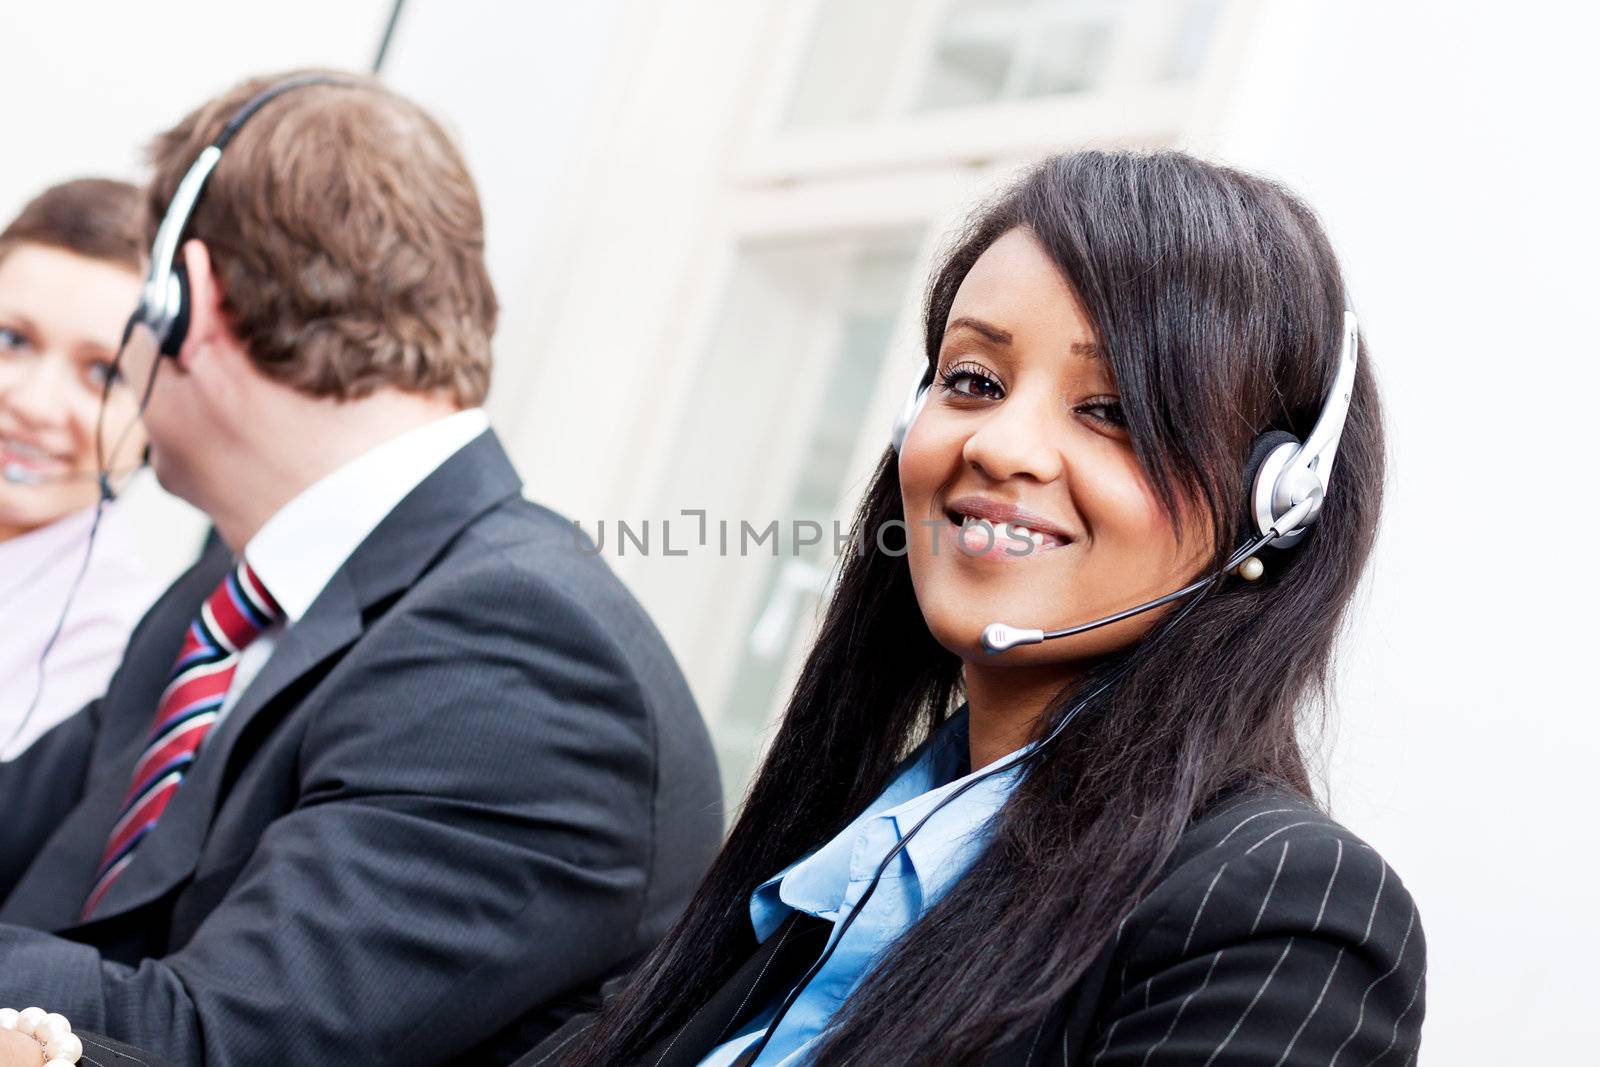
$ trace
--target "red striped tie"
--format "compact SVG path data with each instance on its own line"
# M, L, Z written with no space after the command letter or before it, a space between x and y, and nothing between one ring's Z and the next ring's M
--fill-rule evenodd
M188 629L168 683L160 699L151 735L134 769L132 781L99 864L93 886L80 916L88 919L129 864L139 843L152 830L180 786L204 739L217 720L235 672L241 652L283 613L249 566L241 561L203 604L198 617Z

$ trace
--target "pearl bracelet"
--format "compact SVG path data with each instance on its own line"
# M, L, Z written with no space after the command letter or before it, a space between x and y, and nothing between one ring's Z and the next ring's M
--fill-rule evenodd
M10 1008L0 1009L0 1030L13 1030L37 1040L42 1044L45 1062L44 1067L72 1067L78 1063L83 1053L82 1041L72 1033L69 1021L61 1014L47 1013L39 1007L30 1007L20 1012Z

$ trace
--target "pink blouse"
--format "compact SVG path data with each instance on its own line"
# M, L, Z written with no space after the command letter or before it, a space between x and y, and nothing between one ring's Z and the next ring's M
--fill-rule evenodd
M41 688L40 658L83 561L94 509L85 509L0 544L0 759L12 759L33 741L101 694L120 661L130 632L161 590L144 568L117 502L106 507L88 568L43 669ZM38 703L23 726L23 718L38 691Z

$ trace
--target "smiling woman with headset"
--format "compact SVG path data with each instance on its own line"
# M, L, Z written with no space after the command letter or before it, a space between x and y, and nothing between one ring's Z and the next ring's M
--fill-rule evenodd
M1331 247L1309 208L1275 184L1184 155L1081 152L1047 160L976 217L932 278L925 328L927 366L857 515L864 551L846 558L819 636L727 844L680 923L595 1015L577 1018L521 1061L532 1064L1408 1064L1417 1052L1424 1000L1424 943L1415 904L1381 856L1318 809L1300 739L1301 720L1327 691L1337 635L1374 540L1383 481L1383 432L1375 388Z
M144 443L132 391L107 379L129 311L137 304L143 268L142 200L135 185L108 180L83 178L41 192L0 234L0 618L6 623L0 645L0 758L11 755L100 693L121 656L129 632L157 591L113 509L99 516L97 422L112 475L106 487L113 490L137 464ZM65 616L60 609L81 570L83 582ZM91 529L99 520L98 549L86 559ZM43 652L54 635L47 664Z

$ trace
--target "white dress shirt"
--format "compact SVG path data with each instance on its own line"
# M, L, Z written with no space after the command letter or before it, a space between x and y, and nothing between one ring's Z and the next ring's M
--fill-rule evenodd
M469 408L429 423L379 445L310 485L276 512L248 543L243 556L283 610L282 618L243 650L218 720L226 716L270 657L283 632L303 617L338 570L370 534L411 491L464 446L489 428L487 416L481 408Z
M146 571L119 502L107 504L88 565L65 618L61 613L83 564L95 509L87 508L0 543L0 719L0 759L15 758L33 741L100 695L122 658L129 633L161 590L158 582ZM41 685L40 658L59 619L62 628L44 666ZM31 716L27 714L37 692L39 698Z

